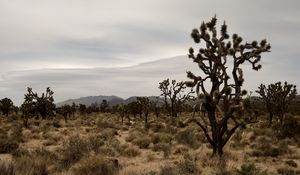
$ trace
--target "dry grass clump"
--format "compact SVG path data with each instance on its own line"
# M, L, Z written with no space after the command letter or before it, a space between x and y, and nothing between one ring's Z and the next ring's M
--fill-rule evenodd
M5 162L1 160L0 163L0 175L15 175L16 173L15 167L11 161L7 162Z
M123 145L119 151L119 152L122 156L131 157L135 157L141 154L141 151L138 149L132 146L124 145Z
M178 163L177 165L173 166L166 166L161 168L160 175L193 175L197 175L201 174L201 171L197 166L195 162L188 159L184 159L184 160Z
M99 128L111 128L118 129L121 127L117 125L116 122L111 119L109 119L101 117L102 118L98 118L96 122L96 126Z
M166 127L165 126L165 125L159 122L155 122L157 123L153 123L151 124L149 129L150 129L154 132L163 132Z
M15 125L7 132L3 130L0 131L0 153L11 153L15 151L19 147L19 143L24 141L23 135L22 132L22 127L19 125Z
M199 148L200 144L198 141L199 139L196 135L194 129L190 128L187 128L183 130L178 132L175 137L175 139L176 139L178 143L186 145L190 147L191 148L195 149Z
M67 141L63 143L63 149L61 153L62 157L62 163L61 163L63 168L66 169L70 168L71 165L77 162L84 156L89 152L89 147L88 143L77 135L75 136L71 136Z
M117 134L118 136L118 131L115 129L111 128L107 128L103 130L99 133L101 133L101 137L105 139L103 140L108 140L114 138Z
M74 174L75 175L114 175L118 174L119 168L119 164L117 160L107 160L102 157L98 156L91 156L93 157L88 157L80 161L72 170Z
M299 175L300 173L300 171L299 170L295 170L291 168L287 167L282 167L277 169L277 173L280 175Z
M20 157L15 160L16 174L23 175L48 175L49 173L48 169L49 165L47 160L46 157L40 156L34 156L36 157L28 156L23 156L21 157Z
M130 130L129 133L128 137L125 138L126 142L132 142L134 139L144 137L144 133L141 132L136 130Z
M152 148L153 151L162 151L164 153L164 157L166 158L170 155L171 151L171 145L167 143L156 143L158 144L154 144Z
M262 157L276 157L290 152L290 150L288 147L287 143L285 141L281 141L277 144L279 145L272 144L272 142L271 141L266 139L263 137L262 137L257 141L259 142L252 145L251 146L253 149L250 153L251 156Z
M174 139L173 138L171 134L163 133L156 133L158 134L154 134L151 138L153 144L162 143L172 143L170 142Z
M262 170L259 168L255 166L256 165L252 163L249 163L241 165L240 169L237 169L236 172L237 175L268 175L267 171L263 170Z
M137 138L132 141L133 144L138 146L138 147L143 149L147 149L151 143L151 139L150 138L146 136L147 137Z

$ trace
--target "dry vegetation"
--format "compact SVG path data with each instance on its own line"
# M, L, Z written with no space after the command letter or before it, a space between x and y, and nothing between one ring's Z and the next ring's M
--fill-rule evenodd
M186 128L178 124L192 114L184 113L177 118L177 125L167 123L162 115L158 120L154 115L149 115L149 124L146 130L143 119L137 118L130 122L121 123L117 115L106 113L94 113L87 116L77 116L66 124L63 117L50 120L30 120L29 128L22 127L22 123L17 116L9 118L1 115L0 144L0 175L45 175L49 174L76 175L138 175L142 174L147 175L208 174L226 174L249 175L254 174L259 175L284 174L291 175L300 173L300 154L299 123L297 128L291 128L287 126L299 122L299 117L288 115L287 121L283 127L289 129L280 129L276 124L271 128L265 127L269 124L263 115L258 122L250 124L245 128L240 128L225 147L225 152L222 160L211 158L211 149L199 127L193 124Z

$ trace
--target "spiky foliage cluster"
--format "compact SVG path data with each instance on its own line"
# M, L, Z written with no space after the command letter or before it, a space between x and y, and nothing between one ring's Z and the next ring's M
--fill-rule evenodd
M57 113L63 116L65 120L66 124L68 121L68 119L75 115L76 109L76 105L74 104L71 105L73 106L69 105L64 105L56 109Z
M191 89L190 91L183 95L184 91L187 87L185 83L183 82L176 82L176 80L169 81L171 80L167 79L159 83L159 88L161 91L161 96L165 97L164 98L165 106L167 111L168 111L172 118L173 119L177 117L179 111L178 110L183 103L192 98L192 94L195 92Z
M52 116L54 115L55 107L53 95L54 93L49 86L46 90L46 93L42 93L42 95L40 96L36 93L32 91L32 88L27 88L27 94L25 94L24 101L21 107L23 114L23 116L25 119L34 116L36 116L38 119L40 115L43 119L49 118L47 117Z
M100 105L100 111L103 112L107 112L109 107L108 101L104 99L104 101L103 99Z
M11 99L7 98L4 98L0 100L0 111L2 111L2 114L7 116L8 117L10 111L13 111L15 109L13 103Z
M266 108L269 113L269 126L271 125L272 121L273 115L277 115L280 119L280 123L282 124L284 116L284 115L287 111L290 104L297 94L296 86L292 84L288 84L287 82L282 83L280 82L276 82L276 83L268 85L268 86L261 84L256 92L259 94L264 102Z
M186 82L187 86L192 87L196 87L196 91L199 97L204 100L204 107L208 113L209 127L205 125L205 122L196 121L205 133L207 139L213 148L213 152L222 155L224 146L238 127L242 124L242 115L240 112L243 106L241 102L242 96L247 93L242 87L244 81L243 70L239 67L245 63L249 63L255 71L261 69L259 62L261 58L261 53L269 51L270 45L266 40L262 40L259 44L257 41L243 43L243 39L237 34L233 34L231 38L227 31L227 26L225 22L221 25L220 33L216 31L217 18L213 17L209 22L203 22L199 29L193 29L191 35L192 38L196 44L199 44L200 48L196 50L193 48L189 48L189 58L193 60L199 67L202 72L202 76L197 76L188 70L187 77L193 80ZM234 124L232 128L229 128L228 123L229 119ZM220 112L220 118L215 114Z
M137 103L141 105L142 111L144 113L145 123L146 125L148 122L148 117L150 110L150 101L148 97L137 97Z

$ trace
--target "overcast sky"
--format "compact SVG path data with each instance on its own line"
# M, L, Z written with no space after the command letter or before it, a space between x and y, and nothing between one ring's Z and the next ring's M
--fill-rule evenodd
M242 0L211 0L207 1L199 0L78 0L0 0L0 98L10 97L18 104L22 103L24 94L28 85L38 92L44 91L48 85L54 89L56 101L90 95L118 95L124 98L135 94L130 94L137 91L139 95L159 95L157 85L152 82L169 77L185 77L184 71L180 75L171 70L159 77L159 71L164 71L157 68L154 73L148 73L144 79L136 75L149 70L138 69L134 72L126 73L119 67L127 67L146 62L187 54L188 48L195 45L189 36L192 29L199 26L203 20L207 21L216 14L220 22L227 20L229 34L237 33L244 37L244 41L260 40L266 38L272 44L272 52L263 55L261 75L254 73L255 76L247 75L249 80L246 84L253 91L261 82L268 83L287 80L291 83L300 85L298 77L300 61L299 41L300 35L300 0L254 0L250 1ZM102 68L101 71L110 72L114 69L114 74L107 74L105 80L94 68ZM138 90L132 84L141 83ZM120 83L110 76L119 77ZM89 84L85 81L90 73ZM181 69L189 70L189 67Z

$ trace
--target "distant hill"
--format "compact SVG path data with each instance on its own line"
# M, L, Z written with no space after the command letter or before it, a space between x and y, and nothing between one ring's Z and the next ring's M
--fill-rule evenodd
M83 97L76 99L71 99L64 101L56 103L56 104L58 107L64 105L71 105L72 103L79 104L83 104L89 106L94 103L96 103L101 104L103 100L107 100L109 104L109 105L114 106L112 105L120 104L124 102L124 99L121 98L116 96L104 96L101 95L97 96L91 96Z
M97 96L91 96L83 97L76 99L71 99L64 101L56 103L56 106L68 105L72 105L72 103L79 104L83 104L87 106L89 106L94 103L96 103L101 104L103 100L107 100L110 106L113 106L119 104L126 104L136 101L136 96L129 97L128 99L123 99L119 97L115 96L104 96L101 95ZM163 99L159 97L153 96L149 96L150 101L154 101L158 100L158 104L161 105L163 104Z

